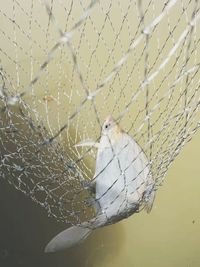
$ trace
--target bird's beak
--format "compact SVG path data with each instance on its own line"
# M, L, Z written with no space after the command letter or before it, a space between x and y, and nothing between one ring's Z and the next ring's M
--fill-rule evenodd
M111 125L114 121L113 117L110 115L106 118L105 123L108 124L106 123L111 123Z

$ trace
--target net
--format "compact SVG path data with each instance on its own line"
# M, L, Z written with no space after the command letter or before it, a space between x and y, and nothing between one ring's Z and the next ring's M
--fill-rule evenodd
M74 224L80 223L96 216L94 208L86 203L91 194L84 185L93 179L97 152L95 148L75 147L78 142L88 139L99 140L104 120L110 113L126 132L135 139L142 148L148 158L151 175L155 182L155 191L162 184L168 169L185 144L189 141L199 128L200 78L198 55L200 53L199 4L198 0L140 1L87 0L77 1L36 1L30 0L24 1L11 0L1 3L0 14L1 55L0 82L0 149L1 153L0 166L0 176L12 185L45 208L49 216L53 216L56 220ZM127 215L119 212L112 221L116 221Z

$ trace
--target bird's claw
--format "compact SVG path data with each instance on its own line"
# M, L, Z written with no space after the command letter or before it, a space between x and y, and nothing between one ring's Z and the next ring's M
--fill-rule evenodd
M95 194L95 186L92 182L84 181L83 180L82 184L85 190L88 190L90 193Z
M93 198L89 198L84 201L86 205L90 207L90 206L94 206L96 203L95 199Z
M94 199L96 198L90 197L92 198L89 198L84 201L85 202L85 206L86 205L89 207L93 207L95 210L96 214L100 214L98 213L102 212L100 205L98 201L99 200Z

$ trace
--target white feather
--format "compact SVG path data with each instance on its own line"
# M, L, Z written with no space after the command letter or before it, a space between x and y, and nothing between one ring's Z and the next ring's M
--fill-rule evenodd
M77 147L82 147L87 146L99 148L99 143L89 139L87 140L85 140L78 143L73 146Z
M65 230L60 233L49 242L45 249L45 252L53 252L71 247L79 243L89 235L93 229L106 225L109 220L110 219L117 216L134 206L137 206L142 200L144 203L148 213L151 209L155 195L154 186L154 182L150 173L148 158L134 139L122 131L111 117L108 117L103 126L100 144L90 140L83 141L75 146L93 146L98 148L95 173L93 181L96 185L96 194L95 199L100 208L96 217L89 221L85 222L78 226L74 226Z
M45 248L45 253L54 252L66 249L78 244L79 243L85 239L91 232L91 229L80 226L73 226L61 232L57 235L49 242Z
M95 175L96 183L96 198L101 208L102 212L106 213L108 219L113 216L114 216L128 208L132 205L139 203L142 199L145 192L150 184L152 185L153 181L151 177L147 159L144 153L137 143L127 134L122 132L118 134L116 142L112 142L110 135L103 135L100 141L100 148L98 152L96 163L96 171Z

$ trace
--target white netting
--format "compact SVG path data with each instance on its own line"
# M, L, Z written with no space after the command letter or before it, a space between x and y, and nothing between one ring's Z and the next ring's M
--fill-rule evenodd
M181 150L185 143L189 141L198 128L200 95L199 84L200 77L198 56L200 52L199 2L194 0L177 0L161 1L157 0L141 1L115 1L111 0L91 1L56 1L11 0L1 1L0 12L0 34L1 38L0 55L1 62L0 107L0 147L1 151L0 170L1 177L37 202L58 220L76 224L95 216L94 209L86 204L91 192L85 189L85 183L93 178L95 168L96 150L73 147L79 141L87 139L99 140L101 133L101 127L106 116L112 114L124 130L138 142L149 159L152 176L156 182L156 188L161 184L170 165Z

